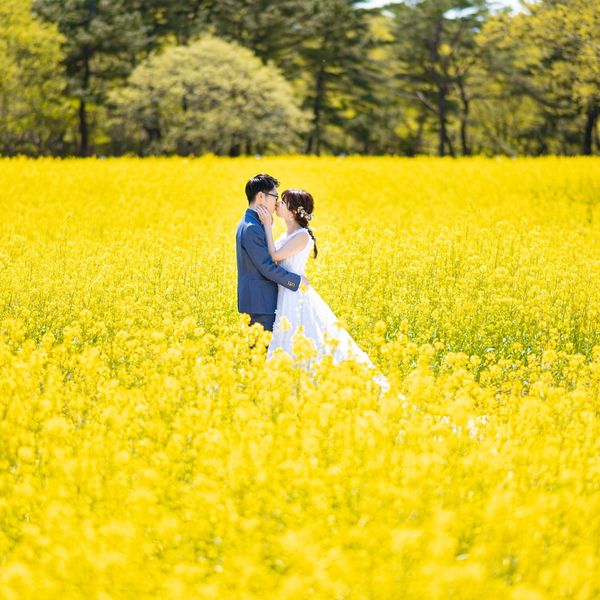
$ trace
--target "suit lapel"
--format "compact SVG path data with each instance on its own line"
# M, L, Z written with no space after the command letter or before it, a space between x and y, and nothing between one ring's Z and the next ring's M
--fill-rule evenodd
M246 211L246 218L252 220L257 223L264 227L258 216L258 214L253 210L249 208Z

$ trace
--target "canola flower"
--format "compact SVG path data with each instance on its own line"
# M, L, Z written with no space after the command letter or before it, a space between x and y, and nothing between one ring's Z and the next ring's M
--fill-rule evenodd
M600 482L599 401L600 379L600 162L596 159L443 160L433 159L280 157L260 159L0 160L0 577L0 598L424 598L591 599L599 596ZM315 196L319 259L308 262L311 282L391 383L390 392L382 395L369 370L354 363L298 368L313 350L301 335L296 336L297 363L282 353L266 364L263 350L269 334L248 328L235 309L235 227L245 207L243 184L258 171L274 173L285 187L305 187Z

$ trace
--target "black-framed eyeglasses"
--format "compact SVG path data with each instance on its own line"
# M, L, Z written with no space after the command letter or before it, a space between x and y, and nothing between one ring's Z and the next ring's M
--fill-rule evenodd
M270 192L264 192L265 195L268 195L273 197L277 200L276 201L279 199L279 195L278 194L274 194Z

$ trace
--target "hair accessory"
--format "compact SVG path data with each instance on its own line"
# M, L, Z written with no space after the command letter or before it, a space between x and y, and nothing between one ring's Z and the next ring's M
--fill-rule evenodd
M312 219L312 214L307 213L304 207L300 206L297 211L300 217L309 221Z

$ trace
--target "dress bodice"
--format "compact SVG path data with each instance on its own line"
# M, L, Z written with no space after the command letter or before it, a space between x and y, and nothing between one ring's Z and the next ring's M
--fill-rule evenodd
M308 237L308 243L300 252L292 256L287 257L277 264L289 271L304 276L306 263L314 245L314 242L308 231L304 227L293 232L289 235L286 233L282 234L275 242L276 249L280 249L291 237L298 235L304 235Z

